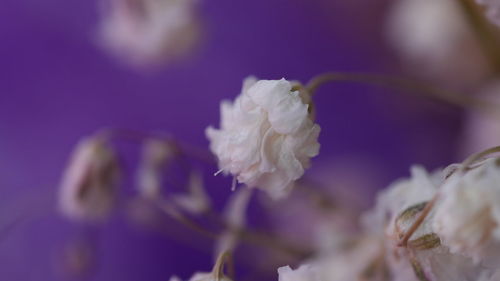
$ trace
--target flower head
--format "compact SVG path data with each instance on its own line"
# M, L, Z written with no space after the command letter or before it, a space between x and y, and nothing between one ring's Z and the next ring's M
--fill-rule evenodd
M428 78L446 82L460 86L466 86L476 83L487 75L489 66L477 41L475 35L468 23L458 2L453 0L399 0L395 2L388 16L387 35L391 44L406 65L417 74L424 75ZM466 58L462 55L467 52Z
M442 187L441 201L436 211L434 223L434 228L437 234L441 237L443 244L449 247L452 252L460 253L472 257L477 261L488 260L500 260L500 227L500 184L500 167L498 158L491 158L464 174L458 172L452 175Z
M206 129L206 134L210 141L210 149L218 157L220 170L235 176L239 182L249 186L262 188L275 198L283 195L294 181L301 177L308 166L310 158L316 156L319 151L319 144L317 140L321 128L311 120L308 110L309 106L303 101L302 97L307 95L305 91L292 90L294 85L285 79L277 80L257 80L253 77L245 79L242 92L233 102L223 101L221 105L221 128L217 129L210 127Z
M113 205L116 191L115 186L118 180L119 168L115 154L103 138L97 137L84 139L78 144L73 153L72 157L63 177L59 195L59 201L61 212L68 217L77 220L99 220L104 218L110 211Z
M384 231L386 235L395 239L402 233L412 224L411 220L422 210L422 206L431 199L435 194L442 177L442 173L429 174L424 168L414 165L411 169L411 178L399 180L392 184L385 190L379 193L376 206L372 212L367 213L363 219L367 229L374 232ZM417 232L423 231L428 233L428 229L425 230L421 228Z
M493 23L498 26L500 26L500 1L498 0L476 0L477 3L484 6L486 9L485 13L489 20Z
M148 65L155 65L183 55L193 48L199 37L199 26L195 7L197 0L102 0L106 3L100 30L100 38L103 45L118 57L133 65L141 66Z
M232 280L225 276L221 278L219 279L221 280L216 280L216 279L214 274L210 272L196 272L198 273L194 273L193 275L188 281L230 281ZM174 276L170 278L170 281L182 281L181 279L175 276Z
M137 175L137 184L140 195L146 198L157 198L161 195L162 179L164 171L171 163L174 159L176 155L175 148L168 142L164 140L149 139L144 142L142 150L142 156Z
M289 266L280 267L278 270L279 277L279 281L321 281L318 273L315 267L310 265L305 264L294 270Z

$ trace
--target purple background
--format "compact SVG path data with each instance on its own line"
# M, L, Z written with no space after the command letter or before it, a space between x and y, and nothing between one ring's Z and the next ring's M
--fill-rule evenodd
M267 79L285 78L306 81L316 74L329 71L398 72L397 67L380 34L381 19L387 1L360 1L263 0L243 1L225 0L201 2L206 34L203 42L192 57L154 72L142 73L123 66L97 47L94 38L98 17L95 1L40 0L3 0L0 12L0 201L0 223L4 224L19 213L25 214L28 209L28 218L11 230L0 243L0 279L5 280L64 280L57 267L60 250L77 232L74 226L58 217L53 208L53 199L61 173L71 149L78 139L103 127L112 127L169 132L182 140L205 147L204 129L208 124L218 125L219 103L222 98L232 98L239 93L242 79L251 74ZM421 163L430 168L445 165L454 159L456 134L459 128L458 113L448 108L407 96L400 92L354 84L339 84L322 87L317 97L318 121L323 129L320 139L322 152L312 165L319 166L333 159L360 158L375 163L380 171L380 178L371 188L381 188L397 177L408 175L409 164ZM167 280L173 272L186 279L195 270L208 270L211 266L211 253L198 251L153 233L134 229L118 216L100 230L98 253L100 264L91 280L145 280L152 281ZM209 179L213 193L226 194L229 179Z

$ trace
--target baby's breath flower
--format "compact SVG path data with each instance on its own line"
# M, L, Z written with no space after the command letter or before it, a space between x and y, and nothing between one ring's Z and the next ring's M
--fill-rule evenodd
M251 187L258 187L268 192L272 197L276 198L284 195L294 181L302 176L305 169L309 166L310 158L316 156L319 151L319 144L317 140L320 130L319 126L312 121L310 117L308 104L304 103L302 96L308 95L306 91L292 90L295 85L285 79L277 80L257 80L253 77L245 79L242 92L233 102L223 101L221 105L221 113L220 130L212 127L207 128L206 134L210 141L210 149L218 157L220 169L225 173L229 173L235 176L239 182Z
M486 15L491 22L498 26L500 26L500 1L498 0L476 0L477 3L484 6L486 11L485 10Z
M196 10L197 0L103 0L104 4L103 18L99 33L102 44L113 54L131 64L140 66L149 65L155 65L183 55L193 48L199 37L199 27Z
M466 110L465 115L462 137L462 149L464 156L492 147L500 143L500 128L497 115L493 114L485 114L484 112L476 110ZM485 84L479 92L475 93L476 96L493 105L500 105L500 81L498 80Z
M211 200L207 193L206 193L202 175L200 171L192 171L189 176L188 188L188 192L184 193L176 194L171 195L173 202L182 210L195 215L200 214L210 209L211 205Z
M278 270L279 277L278 281L321 281L321 280L317 271L316 268L310 265L303 265L298 268L294 270L289 266L280 267Z
M415 69L415 73L427 75L426 77L456 84L460 82L459 86L473 84L483 77L488 73L488 64L483 55L482 50L476 39L476 36L470 26L458 2L454 0L399 0L394 2L393 6L388 16L387 31L388 39L407 66ZM467 52L466 58L462 55Z
M161 195L162 179L166 168L170 165L174 158L176 153L174 147L169 143L163 140L148 139L143 143L142 156L137 175L137 186L140 193L144 198L157 198Z
M481 165L463 174L458 172L453 174L442 187L441 201L436 211L434 223L434 228L441 238L443 243L449 247L452 252L466 255L472 257L476 261L500 261L500 231L499 227L500 221L500 167L498 158L489 158Z
M101 220L109 213L113 205L116 191L116 185L118 178L119 168L115 154L104 139L100 137L82 139L74 151L63 177L59 195L59 203L61 212L66 216L72 219L79 220Z
M231 281L232 280L225 276L221 278L219 279L221 280L216 280L216 279L213 273L209 272L198 272L194 274L188 281ZM175 276L172 276L169 281L182 281L181 279Z
M399 180L392 184L386 189L379 193L375 209L371 212L366 214L364 218L364 222L367 229L371 229L375 228L379 230L384 229L386 234L396 239L405 229L398 230L398 217L406 210L413 207L424 204L433 198L437 190L437 187L442 177L441 173L430 174L418 165L411 168L411 178ZM410 223L406 222L404 227L409 227Z

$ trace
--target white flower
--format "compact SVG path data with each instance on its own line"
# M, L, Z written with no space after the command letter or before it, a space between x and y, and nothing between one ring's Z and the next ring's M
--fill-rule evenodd
M199 27L196 10L197 0L104 0L103 18L100 28L100 41L111 53L133 65L142 66L159 64L163 62L172 60L189 52L198 40L199 34Z
M303 265L293 271L290 266L279 267L278 271L279 277L279 281L321 281L320 277L314 266L308 265Z
M436 211L434 223L434 229L441 238L444 245L448 246L453 253L460 253L472 257L476 262L483 261L488 263L500 261L500 211L500 167L498 163L498 158L489 158L481 165L469 171L463 175L458 172L452 175L442 187L441 200Z
M320 276L315 280L322 281L369 280L385 280L381 277L386 274L386 266L384 258L384 245L381 237L374 235L366 235L357 238L357 240L353 239L351 247L336 251L327 256L321 257L311 263L315 271Z
M402 228L398 231L396 223L398 217L401 213L409 208L426 202L432 199L443 176L440 172L429 175L421 166L413 166L411 169L411 177L407 179L401 179L392 184L386 189L379 193L377 197L377 203L373 211L365 213L364 220L365 228L372 232L379 232L384 230L387 235L396 239L404 231ZM421 228L417 231L428 231ZM409 225L404 226L409 228Z
M161 195L162 179L166 168L170 165L174 158L176 153L174 148L171 144L164 140L149 139L144 142L142 150L142 156L137 175L137 186L141 195L146 198L157 198Z
M185 211L194 215L200 214L210 209L211 205L211 201L210 198L206 192L201 172L197 171L192 171L189 176L188 188L188 192L184 193L176 194L171 195L173 202L181 209Z
M428 78L441 80L447 82L466 86L477 82L488 73L489 67L477 39L457 1L453 0L397 0L388 15L387 32L388 40L406 65L415 70L416 74L424 74ZM468 56L463 56L464 52Z
M247 78L244 83L242 92L233 103L224 100L221 105L221 129L215 129L211 127L206 129L206 134L210 141L210 149L218 157L220 170L235 176L240 183L244 183L251 187L259 187L265 190L274 198L284 195L292 183L303 175L304 169L309 166L310 158L316 156L319 151L319 144L317 140L321 128L311 120L308 112L309 106L303 102L301 95L308 95L304 92L292 91L293 84L284 79L278 80L262 80L258 81L254 78Z
M113 205L116 191L115 188L118 178L119 169L115 155L104 139L96 137L84 139L78 144L74 151L70 162L64 174L60 189L59 198L60 209L63 214L70 218L77 220L101 220L109 213Z
M219 280L217 280L215 279L215 275L211 272L198 272L194 274L188 281L231 281L231 279L230 279L225 276L224 276ZM181 279L175 276L172 276L169 281L182 281Z
M486 9L485 11L486 15L491 22L498 26L500 26L500 1L498 0L476 0L477 3L483 5Z
M497 146L500 142L500 125L496 114L485 114L485 112L470 109L466 113L464 123L464 127L461 139L463 139L462 150L465 157L475 152L484 150L490 147ZM497 80L489 84L477 93L477 97L493 105L500 105L500 81Z

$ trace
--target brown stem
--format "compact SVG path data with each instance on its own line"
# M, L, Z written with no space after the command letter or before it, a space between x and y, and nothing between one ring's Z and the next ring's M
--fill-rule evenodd
M492 114L495 114L500 117L498 110L500 106L463 94L436 87L424 82L422 82L406 78L383 74L369 73L353 73L333 72L316 76L308 83L306 87L312 95L322 85L329 82L355 82L391 88L401 89L422 94L429 98L435 99L462 108L474 108L485 111Z
M305 257L309 255L310 251L306 249L299 247L293 243L284 239L275 237L271 234L266 232L262 232L254 230L241 227L236 227L227 223L227 222L216 213L211 210L207 215L216 223L222 227L228 229L237 233L244 243L245 242L260 246L267 246L278 251L285 253L289 255L300 257Z
M398 246L402 247L406 247L408 242L408 241L414 233L423 222L434 206L439 197L439 193L435 193L437 194L432 198L432 200L427 203L425 207L415 221L408 230L398 243Z
M222 252L217 259L212 271L212 273L214 276L215 281L221 281L224 277L224 265L229 261L230 257L230 253L226 252Z
M494 146L496 147L489 148L485 150L478 153L474 154L470 156L462 162L462 164L460 170L462 173L466 171L473 163L482 158L493 153L495 153L500 152L500 146Z

